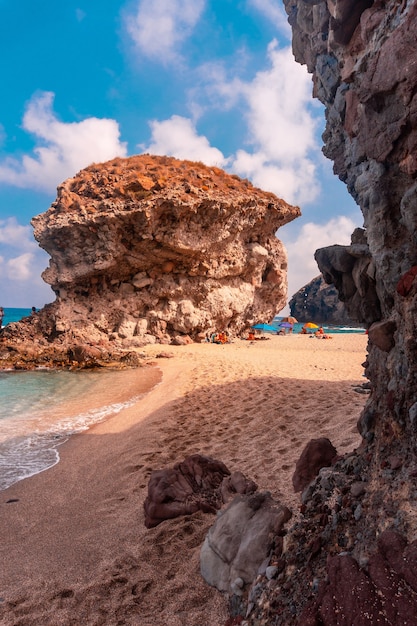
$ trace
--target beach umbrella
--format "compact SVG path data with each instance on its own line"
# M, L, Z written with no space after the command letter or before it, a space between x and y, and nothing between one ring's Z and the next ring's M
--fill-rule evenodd
M315 329L319 328L319 326L311 322L305 323L303 327L309 329Z
M291 316L287 316L289 317L284 317L282 320L282 322L291 324L292 325L293 325L299 322L298 321L295 317Z
M272 332L276 333L277 329L273 326L268 324L262 323L252 326L252 329L257 330L259 330L265 332Z
M285 328L292 328L293 326L293 324L289 322L281 322L279 325L280 327Z

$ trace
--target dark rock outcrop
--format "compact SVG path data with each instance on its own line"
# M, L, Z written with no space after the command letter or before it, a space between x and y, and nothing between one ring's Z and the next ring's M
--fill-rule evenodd
M165 520L174 518L183 515L189 515L200 510L209 513L215 513L226 502L237 494L253 493L258 488L253 482L245 478L243 474L239 472L231 473L223 463L214 459L197 454L194 454L172 467L153 471L150 478L148 488L148 494L144 502L145 526L151 528L156 526Z
M303 626L316 626L319 622L331 626L337 626L344 623L359 626L367 626L371 624L379 624L383 626L397 626L412 625L416 622L417 608L417 582L415 574L417 565L417 541L408 544L404 536L394 531L384 531L378 539L378 551L370 557L366 572L348 554L330 557L328 565L328 580L322 584L316 601L306 607L300 619Z
M417 66L414 53L417 33L417 3L413 0L362 1L342 0L284 0L293 33L293 53L298 62L306 65L313 78L313 93L325 106L326 126L323 152L334 162L334 169L360 207L364 217L364 230L355 230L350 246L333 246L316 251L316 259L325 280L335 286L350 316L369 328L368 354L364 365L370 388L369 399L357 423L364 442L354 453L336 461L331 468L321 470L317 478L303 492L299 519L288 531L276 581L260 580L258 598L246 620L250 626L277 623L289 626L332 626L336 624L414 624L416 611L415 581L407 581L408 572L415 571L415 540L417 524L416 453L417 423L417 279L417 181Z
M321 274L311 281L294 294L289 302L290 312L300 323L308 322L313 320L319 324L344 325L351 325L356 324L349 316L344 304L339 298L339 294L335 286L326 284Z
M90 166L58 187L57 199L47 211L32 220L36 240L51 256L49 267L42 275L57 295L56 301L38 315L40 335L57 346L80 344L101 345L110 350L154 343L180 343L191 340L204 340L206 333L227 329L230 334L238 333L257 322L272 318L285 304L287 292L287 259L284 247L274 234L279 227L299 216L300 211L270 193L254 188L250 182L216 168L168 157L142 155ZM8 329L7 340L18 345L20 335L28 332L19 325ZM35 333L32 343L40 338Z
M305 447L297 461L295 471L292 478L293 486L295 492L301 492L316 476L321 468L330 466L337 455L337 451L328 438L312 439Z
M381 319L381 310L376 285L375 275L376 269L367 243L366 234L363 229L356 229L352 235L350 246L335 245L319 249L315 253L315 258L322 273L325 282L335 287L338 297L351 319L368 325L373 322Z

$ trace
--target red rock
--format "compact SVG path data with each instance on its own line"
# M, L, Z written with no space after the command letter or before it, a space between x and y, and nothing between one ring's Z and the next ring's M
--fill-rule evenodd
M329 559L328 570L329 582L322 599L317 613L325 626L346 626L350 625L361 626L377 625L382 626L393 626L383 615L383 605L372 582L360 568L355 560L349 556L337 556Z
M329 439L325 438L312 439L306 446L297 462L295 471L292 478L293 486L295 492L301 492L318 474L319 470L323 467L330 466L337 455L337 451L331 443Z
M417 593L417 540L411 543L405 547L403 554L404 563L404 567L403 572L404 578L409 586Z
M396 626L413 625L417 611L417 597L415 593L417 580L417 542L407 545L407 541L400 533L393 531L384 531L378 541L378 550L370 557L367 569L361 569L355 560L350 555L329 558L327 569L327 582L321 586L317 599L306 606L300 618L300 624L314 626L368 626L372 624L383 626Z
M223 495L230 494L233 489L235 493L251 493L256 489L256 485L238 472L231 475L227 467L221 462L208 457L196 454L188 457L183 461L174 465L174 467L153 471L149 481L147 497L144 502L145 526L150 529L165 520L177 517L181 515L188 515L200 510L204 512L215 513L224 504ZM227 485L223 485L223 480L227 478Z
M397 285L396 290L399 295L406 297L410 292L414 283L415 278L417 274L417 266L413 266L412 268L402 275Z

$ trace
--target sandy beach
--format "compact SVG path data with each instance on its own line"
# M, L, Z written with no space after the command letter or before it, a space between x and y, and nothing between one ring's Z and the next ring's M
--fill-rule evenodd
M86 432L72 437L60 450L61 461L52 468L0 492L0 549L2 566L0 570L0 622L1 626L115 625L160 626L222 626L228 617L225 598L205 583L199 573L199 550L208 529L214 523L214 516L202 513L166 521L149 531L144 525L143 504L151 471L172 465L197 452L221 460L231 471L238 470L295 511L299 508L299 496L293 493L291 479L298 456L311 438L327 436L340 454L356 448L361 442L355 426L366 397L353 389L364 382L362 364L365 359L367 338L364 334L337 334L326 340L297 335L250 342L239 340L227 345L197 344L186 346L149 346L140 351L146 352L150 366L161 368L162 380L140 402ZM156 358L162 353L173 358Z

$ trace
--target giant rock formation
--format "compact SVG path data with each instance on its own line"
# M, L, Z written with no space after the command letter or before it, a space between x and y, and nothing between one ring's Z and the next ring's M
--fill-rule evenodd
M3 333L3 343L16 348L30 343L53 344L55 352L61 348L60 359L65 362L67 349L72 360L81 361L98 357L150 343L179 343L191 340L203 341L207 333L226 330L234 336L258 321L269 321L287 302L287 260L285 248L275 235L277 228L299 216L300 211L272 194L253 187L251 183L218 168L168 157L143 155L90 166L58 187L57 197L49 210L33 219L34 233L39 243L52 257L43 277L56 294L56 301L42 310L36 317L8 327Z

